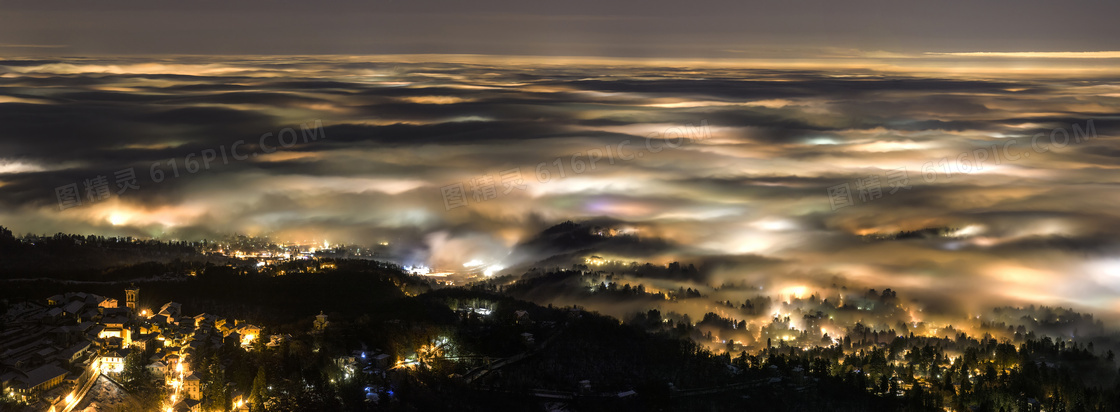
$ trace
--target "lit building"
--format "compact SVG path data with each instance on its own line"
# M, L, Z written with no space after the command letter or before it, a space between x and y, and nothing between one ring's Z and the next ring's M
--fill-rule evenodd
M131 287L125 290L126 294L126 307L130 309L136 314L139 291L139 288L135 287ZM116 306L114 301L114 307Z
M320 332L324 330L329 325L328 316L321 311L319 315L317 315L313 325L315 331L319 331Z
M15 379L18 383L14 387L15 391L24 395L34 394L42 391L51 389L62 383L68 372L68 371L54 364L46 364L30 371Z
M201 379L194 373L192 373L183 379L183 391L188 399L201 400Z
M107 373L119 373L123 371L124 363L128 353L128 350L115 350L107 352L100 358L100 364L102 372Z

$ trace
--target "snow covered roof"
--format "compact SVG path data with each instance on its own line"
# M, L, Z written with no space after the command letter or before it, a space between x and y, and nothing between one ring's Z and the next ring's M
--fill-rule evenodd
M63 310L68 313L75 314L82 310L85 305L85 303L81 301L75 301L69 303L63 307Z
M26 384L28 388L33 388L53 379L66 375L68 371L53 364L47 364L26 373L26 378L21 380Z

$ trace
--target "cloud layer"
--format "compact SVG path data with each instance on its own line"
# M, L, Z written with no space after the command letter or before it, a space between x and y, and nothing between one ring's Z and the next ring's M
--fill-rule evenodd
M436 266L454 267L471 260L517 264L530 258L511 252L544 229L560 221L602 219L652 242L649 248L620 248L614 258L662 263L679 260L710 268L710 283L764 280L775 287L828 282L838 276L857 282L987 306L994 300L1086 307L1105 314L1120 313L1120 257L1115 238L1120 229L1118 180L1120 88L1114 75L1073 76L1018 75L1001 79L951 72L923 74L855 68L729 68L647 64L389 60L341 58L110 59L0 60L0 222L18 232L69 232L195 238L236 231L298 241L328 240L332 243L394 243ZM886 235L926 228L946 228L942 236L895 239ZM59 202L71 183L83 204ZM135 181L121 178L131 168Z

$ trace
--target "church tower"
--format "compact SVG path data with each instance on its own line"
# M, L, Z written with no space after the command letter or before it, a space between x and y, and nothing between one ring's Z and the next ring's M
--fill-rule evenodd
M317 315L315 320L313 323L313 329L314 327L313 333L321 333L329 325L328 316L321 311L319 315Z
M137 304L139 291L138 287L133 286L125 290L126 294L126 306L135 313L137 310Z

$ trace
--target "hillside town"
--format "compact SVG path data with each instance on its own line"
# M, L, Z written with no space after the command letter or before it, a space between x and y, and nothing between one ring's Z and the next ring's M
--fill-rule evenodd
M199 379L186 361L202 350L233 344L248 348L261 339L262 328L243 321L205 313L194 315L185 314L181 303L167 302L154 309L139 304L140 288L130 287L124 291L124 305L114 298L81 292L73 292L51 296L40 302L22 302L8 310L3 319L0 334L0 384L7 398L37 410L68 412L75 408L101 376L115 383L126 369L126 359L144 353L151 353L143 362L149 376L165 386L168 395L165 403L169 411L199 411L202 397ZM234 392L232 402L238 410L247 410L248 404L240 393ZM285 337L274 334L266 338L265 345L277 346ZM320 324L328 322L323 315Z

